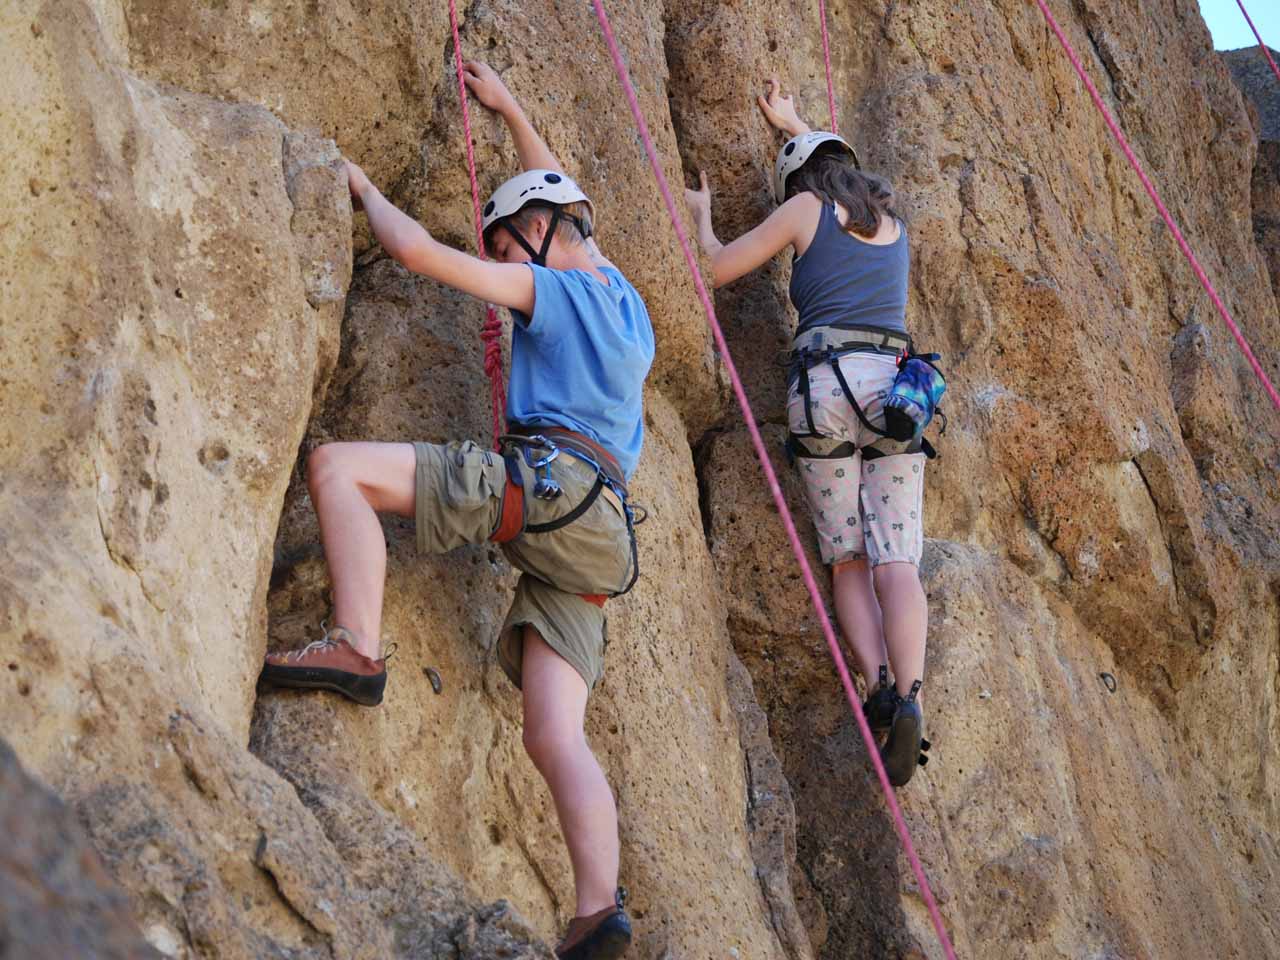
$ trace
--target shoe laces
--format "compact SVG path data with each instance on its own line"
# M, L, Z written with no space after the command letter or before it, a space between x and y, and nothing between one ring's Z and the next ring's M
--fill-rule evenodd
M335 648L342 642L348 642L343 635L350 636L350 631L342 627L336 627L330 630L327 625L327 620L322 620L320 627L324 635L319 639L311 642L302 648L285 654L285 660L299 660L311 653Z
M325 636L320 639L311 642L301 649L288 652L283 656L286 661L300 660L312 653L328 649L335 648L339 645L339 641L333 638L326 632Z

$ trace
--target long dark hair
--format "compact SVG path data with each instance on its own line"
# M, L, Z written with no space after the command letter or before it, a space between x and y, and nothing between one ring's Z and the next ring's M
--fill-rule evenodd
M843 229L865 238L873 238L878 230L881 216L899 218L893 207L894 194L891 185L884 178L858 170L849 161L848 156L834 144L821 144L801 168L786 178L786 198L806 191L813 192L826 204L839 203L849 214Z

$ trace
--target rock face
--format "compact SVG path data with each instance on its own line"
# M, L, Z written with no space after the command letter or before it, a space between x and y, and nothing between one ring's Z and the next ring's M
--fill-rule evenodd
M0 957L31 960L89 955L124 960L158 957L133 922L127 896L107 873L75 816L58 798L24 772L11 748L0 740L0 827L4 829L5 843L0 850Z
M1261 49L1256 46L1221 53L1222 57L1236 83L1257 112L1260 138L1267 141L1280 141L1280 87ZM1280 63L1280 52L1268 48L1272 60Z
M195 957L544 957L573 910L572 879L549 797L521 748L519 700L489 650L514 576L495 550L418 558L408 526L390 518L385 639L397 643L385 708L365 711L327 696L255 692L261 653L316 636L329 589L301 467L312 446L332 439L488 439L478 305L390 263L352 215L339 160L346 153L437 236L469 250L474 238L445 7L412 0L166 4L147 0L53 0L0 11L7 229L0 233L0 673L0 727L24 764L65 798L130 903L142 945L115 898L73 900L83 925L43 933L46 956L105 916L99 955ZM1270 904L1280 899L1280 546L1280 424L1032 5L830 4L840 129L897 188L913 242L910 324L918 343L945 354L951 424L929 476L925 573L932 621L926 697L934 763L898 795L960 954L993 958L1280 955ZM638 958L941 956L746 441L588 4L476 0L462 9L464 51L498 67L560 159L597 201L601 244L647 298L659 341L635 496L645 506L639 587L610 606L608 670L589 707L588 734L618 796ZM1191 1L1147 2L1124 12L1087 0L1059 16L1270 376L1278 378L1276 156L1258 134ZM775 141L753 105L763 77L780 74L815 127L827 123L817 23L761 2L616 3L610 11L670 177L708 171L722 240L767 216ZM717 307L772 449L780 450L785 382L775 359L793 330L782 260L716 293ZM498 120L473 117L482 192L516 171L513 149ZM54 890L75 852L36 872ZM0 808L29 795L6 776ZM53 839L72 833L63 813L45 821ZM6 859L0 890L30 870Z

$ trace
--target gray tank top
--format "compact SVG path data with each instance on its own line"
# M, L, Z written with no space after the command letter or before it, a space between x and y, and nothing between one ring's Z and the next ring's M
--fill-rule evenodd
M790 298L799 315L798 334L820 326L844 327L873 326L906 334L905 316L908 287L909 251L905 224L898 220L901 236L892 244L872 244L855 239L842 229L833 206L824 204L813 240L803 255L794 259L789 289Z

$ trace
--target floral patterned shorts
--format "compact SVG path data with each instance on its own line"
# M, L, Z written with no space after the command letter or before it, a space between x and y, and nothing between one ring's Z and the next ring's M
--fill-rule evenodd
M907 562L918 566L923 549L922 506L925 455L910 446L885 439L865 428L850 405L830 365L823 362L809 369L810 399L808 416L799 386L793 384L788 397L788 417L791 433L851 442L857 448L851 455L839 457L796 457L817 532L823 562L833 564L867 556L873 566L891 562ZM867 418L877 426L883 426L883 403L898 371L893 356L863 352L849 354L838 361L845 379Z

